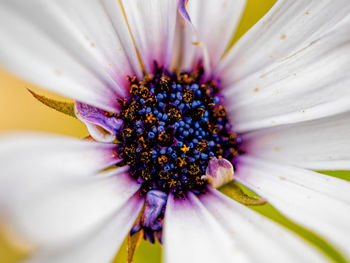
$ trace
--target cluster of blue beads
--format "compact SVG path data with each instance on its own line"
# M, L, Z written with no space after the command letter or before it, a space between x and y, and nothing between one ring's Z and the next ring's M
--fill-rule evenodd
M121 111L118 117L124 121L124 126L117 139L122 142L119 148L119 153L123 159L124 164L130 167L129 173L142 184L142 191L146 192L153 189L157 189L167 192L171 191L177 194L183 193L187 190L198 191L204 188L206 182L201 178L205 173L209 161L213 156L226 158L232 160L237 153L238 145L237 136L232 132L227 120L225 110L221 103L215 81L202 83L202 75L201 71L191 74L184 73L176 74L170 73L158 68L155 74L139 81L135 78L130 78L130 97L121 102Z

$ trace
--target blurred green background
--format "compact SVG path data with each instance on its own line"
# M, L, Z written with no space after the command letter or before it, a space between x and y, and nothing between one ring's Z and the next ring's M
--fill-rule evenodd
M30 130L48 132L73 136L82 138L86 136L87 132L83 124L76 120L59 113L44 106L33 99L26 89L29 88L51 97L68 100L57 95L37 88L3 71L0 71L0 132L19 131ZM309 231L295 224L277 212L274 208L269 205L264 205L266 206L253 208L258 212L278 222L287 227L313 244L325 253L333 262L345 262L341 255L329 244L320 237ZM233 40L234 42L241 36L265 14L277 0L248 0L245 12L236 35ZM27 248L20 246L11 244L5 237L5 227L0 230L0 262L5 263L13 263L24 257L27 253ZM154 245L144 242L142 242L136 254L134 263L156 263L161 261L161 248L158 244ZM125 242L116 256L115 262L126 262L126 247ZM327 172L327 174L349 180L349 172ZM246 188L245 192L250 192Z

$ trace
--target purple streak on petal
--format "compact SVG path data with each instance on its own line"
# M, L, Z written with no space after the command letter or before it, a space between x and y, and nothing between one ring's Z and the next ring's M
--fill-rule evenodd
M110 133L114 135L116 135L117 131L122 127L123 123L123 121L114 117L112 117L106 116L106 112L104 112L104 111L84 103L76 102L76 108L79 114L83 119L92 124L97 125L101 127Z
M174 207L172 209L182 210L183 209L195 209L195 208L192 204L188 195L188 193L186 193L186 195L182 198L178 198L173 195L174 194L169 194L169 195L168 199L167 204Z
M191 20L191 19L186 9L186 7L188 0L178 0L178 10L182 17L190 23L192 23Z

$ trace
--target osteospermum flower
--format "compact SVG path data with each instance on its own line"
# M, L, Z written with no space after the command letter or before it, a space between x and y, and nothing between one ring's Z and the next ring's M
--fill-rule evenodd
M280 0L235 46L225 53L244 7L245 0L179 0L91 0L87 1L1 0L0 5L0 62L9 70L36 84L74 99L75 105L54 101L33 93L35 97L47 105L76 117L86 124L91 140L80 140L48 135L15 135L2 137L0 148L0 206L2 214L12 228L35 248L29 262L110 262L127 235L135 246L140 236L151 242L158 240L164 245L164 262L323 262L328 260L310 245L287 230L215 189L228 183L237 191L231 180L236 180L261 196L290 218L327 239L350 260L350 219L350 187L348 182L311 171L350 169L349 109L350 85L350 2L346 0ZM244 196L254 204L264 201Z

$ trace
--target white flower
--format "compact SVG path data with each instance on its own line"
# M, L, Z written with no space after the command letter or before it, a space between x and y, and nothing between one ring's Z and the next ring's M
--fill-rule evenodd
M204 69L204 79L218 79L229 119L235 130L242 138L242 151L235 159L235 179L261 196L285 215L327 239L350 260L350 186L348 182L311 171L314 170L350 170L350 4L349 0L280 0L226 55L225 53L245 5L245 0L59 0L0 0L0 64L27 80L76 100L76 114L87 126L91 134L98 143L48 135L19 135L3 136L0 140L0 207L2 215L21 237L35 245L35 250L29 262L110 262L133 225L145 202L139 191L144 186L133 179L126 167L103 170L121 161L114 142L122 123L101 113L121 111L117 98L128 97L130 84L126 77L135 76L139 81L148 73L155 73L154 60L160 66L171 71L194 71L201 62ZM328 259L309 244L282 227L208 186L204 194L189 190L181 200L170 191L166 200L163 233L153 230L159 239L163 238L164 262L324 262ZM145 228L148 223L157 223L164 204L162 195L146 196L148 208L153 205L161 208L152 222L150 215L144 215L139 226ZM225 182L233 174L221 169L220 181ZM212 173L208 178L216 180Z

